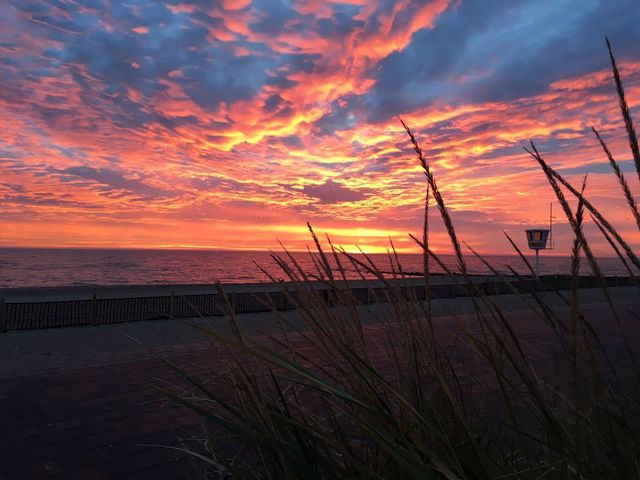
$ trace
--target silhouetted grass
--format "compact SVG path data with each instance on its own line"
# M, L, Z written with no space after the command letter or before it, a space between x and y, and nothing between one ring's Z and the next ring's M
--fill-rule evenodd
M567 314L552 310L534 287L525 295L512 285L511 278L502 276L480 255L472 250L530 310L527 320L554 339L553 360L536 355L516 314L504 312L495 299L477 287L467 274L465 258L453 222L426 156L410 128L402 122L427 180L422 239L413 238L423 250L426 301L419 301L405 286L405 276L393 246L389 256L391 272L388 276L366 255L356 256L330 244L326 252L310 225L315 272L306 272L289 253L271 255L292 287L284 292L305 324L297 327L273 307L273 314L282 326L282 333L269 339L253 337L243 330L229 301L226 308L233 335L225 335L213 329L205 330L213 344L226 347L225 369L205 382L170 364L192 386L188 396L162 390L169 397L195 411L209 423L211 435L201 441L199 449L183 448L196 458L209 478L346 479L500 479L584 478L621 479L640 478L640 398L638 394L639 371L618 312L583 229L586 211L627 267L640 265L630 246L585 196L586 177L578 190L550 167L532 142L527 151L537 161L561 205L574 236L571 267L572 281ZM584 255L599 284L622 339L632 375L619 375L596 329L585 316L579 299L580 258ZM433 260L469 293L474 314L463 317L452 312L449 318L433 318L429 271ZM368 307L356 298L345 273L344 264L382 281L382 300L376 326L364 327ZM429 247L429 201L432 194L457 259L457 270L451 271ZM613 53L612 68L631 150L640 177L637 141ZM595 131L623 190L624 198L638 220L637 209L631 190L604 142ZM563 188L577 198L577 209L572 209ZM506 236L533 275L533 270L514 242Z

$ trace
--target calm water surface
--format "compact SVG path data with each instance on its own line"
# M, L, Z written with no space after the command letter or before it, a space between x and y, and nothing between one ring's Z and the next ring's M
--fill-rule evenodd
M217 280L227 283L240 283L270 281L257 265L261 266L278 278L285 278L267 252L183 251L157 250L31 249L0 248L0 287L95 285L160 284L187 284L212 283ZM543 253L541 260L541 274L569 273L569 257L548 256ZM490 256L486 258L501 272L508 272L508 265L522 273L526 273L526 268L516 256ZM404 254L399 257L405 271L422 271L422 259L420 255ZM622 275L626 273L618 259L601 259L601 267L606 275ZM484 265L472 256L467 256L468 266L471 273L484 274L491 273ZM307 253L295 253L295 257L305 269L313 270L313 264ZM371 255L381 270L389 270L389 260L385 254ZM454 256L444 255L443 260L452 267L455 263ZM354 279L358 276L352 267L347 273ZM585 264L582 269L587 272L588 268ZM440 271L434 266L433 271Z

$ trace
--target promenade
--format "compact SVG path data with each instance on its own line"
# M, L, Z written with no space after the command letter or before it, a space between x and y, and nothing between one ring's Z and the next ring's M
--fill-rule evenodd
M50 478L55 479L150 479L167 480L197 478L192 467L180 452L146 445L178 445L178 439L201 435L202 429L200 419L184 408L171 403L156 392L149 383L178 384L180 379L162 363L161 358L169 359L200 378L213 375L224 362L224 356L213 351L201 334L181 321L168 319L104 325L4 332L0 337L0 479L9 480ZM514 295L500 295L491 297L506 312L510 323L528 346L532 355L542 364L551 363L556 347L554 340L536 316ZM582 289L583 312L598 331L617 368L622 370L629 367L622 357L621 341L601 292L594 289ZM640 299L636 287L614 287L611 291L630 343L636 351L640 351L640 323L636 316L640 311ZM473 326L470 299L460 297L439 299L434 302L438 331L444 335L454 327L447 312L454 312ZM272 334L278 330L271 313L239 314L240 321L249 332L256 335ZM376 316L383 314L384 305L361 306L366 325L364 334L372 346L383 332ZM560 314L568 312L555 292L542 293L547 304ZM219 330L229 331L222 316L209 319L188 319L201 325L208 323ZM294 322L301 322L293 310L283 313ZM303 338L294 335L294 344L304 350Z

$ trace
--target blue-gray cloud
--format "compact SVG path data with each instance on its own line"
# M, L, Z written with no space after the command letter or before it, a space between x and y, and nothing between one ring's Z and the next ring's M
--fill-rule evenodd
M76 181L78 178L92 181L86 185L91 185L91 182L98 184L98 189L106 192L123 193L121 192L132 193L141 197L147 198L170 197L176 194L167 190L150 185L142 181L125 178L121 173L114 170L102 168L98 169L86 166L76 166L60 170L52 170L52 173L60 174L63 181Z
M330 179L320 185L306 186L303 188L303 192L308 195L319 199L321 203L330 204L344 202L353 202L362 200L367 197L362 190L352 190Z
M418 31L409 46L401 52L396 52L380 62L376 85L366 96L370 120L377 121L416 107L435 103L507 101L540 93L556 80L603 68L607 62L604 36L609 35L620 58L635 55L640 39L640 10L635 0L608 1L604 0L565 0L550 2L504 2L497 0L487 0L482 2L463 1L455 8L447 10L438 20L435 28Z

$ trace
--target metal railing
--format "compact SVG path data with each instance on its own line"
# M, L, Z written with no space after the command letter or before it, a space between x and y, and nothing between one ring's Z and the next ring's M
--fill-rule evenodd
M108 324L137 321L188 318L203 316L221 316L225 314L225 300L220 293L200 294L177 294L173 292L162 295L121 298L101 298L97 290L88 297L76 299L36 301L25 300L11 301L0 297L0 331L35 329L72 326ZM234 292L226 295L236 313L268 312L272 310L283 311L292 309L295 292L274 291L252 292ZM570 289L571 278L567 276L544 276L539 282L532 278L520 279L510 278L512 286L521 292L536 290L552 291ZM386 303L388 293L378 284L350 288L350 292L359 304ZM455 281L431 285L431 298L450 298L470 295L466 288ZM480 292L490 295L511 293L509 286L493 278L484 280L476 278L474 282ZM406 298L424 300L426 288L418 281L413 281L409 284L395 283ZM608 286L625 286L635 284L631 277L607 277ZM580 288L593 288L598 286L598 280L592 277L580 277ZM327 288L319 287L317 291L330 301Z

